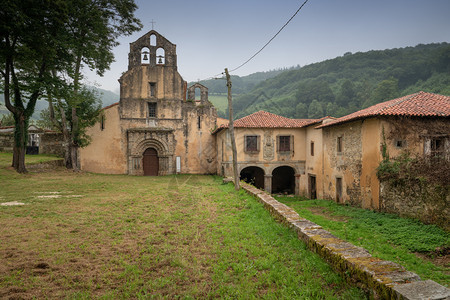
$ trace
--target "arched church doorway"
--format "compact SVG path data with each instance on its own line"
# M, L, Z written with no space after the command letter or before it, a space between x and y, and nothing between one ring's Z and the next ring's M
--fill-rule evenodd
M292 167L286 166L281 166L274 169L272 173L272 193L293 194L295 193L295 171Z
M247 167L243 169L240 173L240 179L255 186L255 187L260 189L264 189L264 170L258 167L253 166L251 167Z
M143 166L144 176L158 176L159 168L159 161L156 149L152 148L148 148L144 151L143 158Z

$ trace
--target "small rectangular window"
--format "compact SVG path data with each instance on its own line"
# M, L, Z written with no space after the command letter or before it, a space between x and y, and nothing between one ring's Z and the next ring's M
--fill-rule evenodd
M311 156L314 156L314 142L311 141L310 146L310 150Z
M156 109L157 103L153 102L149 102L148 105L148 117L152 118L156 118Z
M431 156L435 157L439 157L443 156L444 152L444 139L437 138L433 138L432 140L431 138Z
M150 96L152 97L156 97L156 83L152 82L149 83L150 87Z
M102 114L100 122L101 131L103 131L105 128L105 118Z
M339 153L343 151L343 145L342 136L338 136L340 137L337 137L337 152Z
M255 152L259 150L258 147L258 136L245 136L245 151L248 152Z
M338 203L342 203L343 202L342 191L343 191L342 186L342 178L338 178L340 177L336 178L336 200Z
M282 152L287 152L291 151L291 143L290 136L279 136L279 151Z
M398 148L402 148L406 147L406 141L402 140L395 140L395 147Z
M198 129L201 129L201 116L198 116Z

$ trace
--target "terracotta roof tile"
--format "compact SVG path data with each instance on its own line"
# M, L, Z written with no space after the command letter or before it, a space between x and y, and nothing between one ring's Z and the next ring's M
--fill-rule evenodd
M110 105L103 108L101 109L104 110L105 110L115 106L119 104L119 102L115 102L117 103L114 103Z
M257 112L234 121L234 127L239 128L297 128L305 126L305 125L316 121L316 119L292 119L284 117L264 111L259 111Z
M264 111L259 111L252 114L239 119L235 120L233 124L235 128L299 128L313 124L321 121L321 119L292 119L288 118ZM214 134L223 129L228 128L228 124L222 124L211 133Z
M405 96L377 104L367 108L340 118L317 127L317 128L321 128L365 118L379 116L397 116L420 117L450 117L450 96L438 95L440 94L427 93L422 91L417 93Z

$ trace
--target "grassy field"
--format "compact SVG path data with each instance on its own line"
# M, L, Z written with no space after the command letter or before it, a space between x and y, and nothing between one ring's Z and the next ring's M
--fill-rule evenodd
M243 192L234 192L232 185L223 185L219 177L186 175L157 177L144 177L75 173L61 169L20 175L9 168L11 156L3 153L0 157L0 203L17 201L25 204L18 206L0 206L0 298L38 298L77 299L100 298L108 299L127 298L196 298L341 299L365 299L365 295L359 290L350 286L316 255L307 250L291 230L275 222L257 201Z
M391 214L384 214L362 209L339 205L332 201L320 200L310 200L295 197L277 197L278 200L296 210L301 216L318 224L337 236L350 242L355 245L361 246L368 250L374 256L399 263L410 271L417 273L423 280L430 279L446 286L450 285L450 234L437 226L424 224L416 220L401 218Z
M218 111L223 111L221 112L226 113L228 108L228 104L227 95L225 94L223 95L209 95L208 99L211 101Z

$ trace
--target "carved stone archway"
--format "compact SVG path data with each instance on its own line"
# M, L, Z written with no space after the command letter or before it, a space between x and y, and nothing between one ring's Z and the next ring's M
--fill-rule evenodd
M128 173L131 175L142 175L144 174L142 161L144 152L149 148L155 149L157 153L159 165L159 170L158 175L168 175L174 173L173 166L173 161L174 137L172 129L150 128L135 128L127 130L128 140Z

